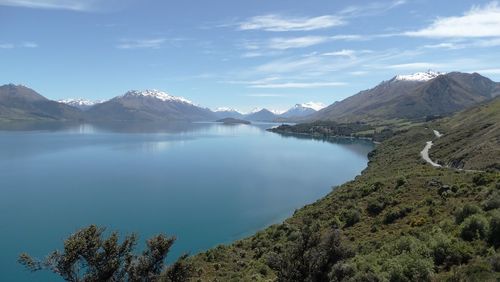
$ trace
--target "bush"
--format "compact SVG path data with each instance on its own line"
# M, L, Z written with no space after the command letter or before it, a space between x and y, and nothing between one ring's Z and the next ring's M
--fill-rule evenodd
M454 239L456 238L451 239L444 234L439 234L441 235L436 236L434 240L431 244L432 254L435 264L439 266L443 266L447 269L454 265L458 265L466 263L471 259L473 255L473 251L472 247L468 244L460 240Z
M478 174L473 177L473 182L475 186L480 186L487 185L487 184L492 181L483 173L479 174Z
M371 215L377 215L381 213L379 212L382 212L386 205L386 203L384 199L383 198L380 198L376 199L370 199L367 205L367 212Z
M487 236L489 227L488 222L484 216L476 214L465 219L461 226L461 231L460 235L463 239L467 241L471 241L477 239L483 239Z
M496 254L490 258L490 263L493 270L497 272L500 272L500 254Z
M405 178L403 177L401 177L397 179L396 184L396 188L398 188L402 186L407 182Z
M349 209L342 214L342 219L345 223L345 227L349 227L352 226L360 221L360 214L358 210L356 209Z
M493 245L496 248L500 247L500 213L496 212L498 213L494 213L490 221L489 243Z
M404 217L412 211L412 208L410 207L402 207L398 209L390 211L384 216L384 221L383 219L384 224L390 224L399 219Z
M474 214L478 214L481 213L481 209L477 206L472 204L466 204L460 209L456 212L455 216L455 220L457 224L461 224L465 219Z
M494 193L486 200L482 203L483 208L486 212L487 211L495 209L500 208L500 194L496 193Z

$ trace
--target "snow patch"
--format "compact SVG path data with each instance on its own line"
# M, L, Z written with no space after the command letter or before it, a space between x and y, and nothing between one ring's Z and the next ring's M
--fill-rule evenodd
M147 97L157 99L162 101L166 101L177 102L193 105L194 105L191 101L182 97L173 96L165 92L159 90L154 89L150 90L145 90L141 91L135 90L130 91L120 97L126 98L129 97Z
M424 72L418 72L413 74L407 75L397 75L394 80L405 81L427 81L437 77L437 76L446 74L441 72L437 72L429 70L430 71Z

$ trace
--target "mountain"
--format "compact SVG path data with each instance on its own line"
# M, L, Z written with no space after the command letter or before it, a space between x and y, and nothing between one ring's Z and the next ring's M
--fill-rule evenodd
M6 85L0 86L0 120L76 120L82 117L80 110L62 103L55 102L48 99L31 89L25 86L19 85L10 84Z
M90 120L105 121L129 121L133 120L142 121L173 121L180 120L191 121L214 120L218 117L210 110L195 105L190 101L182 97L173 96L158 90L150 90L138 91L134 90L128 92L121 96L116 97L108 101L95 105L86 111L86 115Z
M218 119L229 118L234 118L238 119L243 117L244 115L236 110L231 108L221 107L222 108L217 108L214 112Z
M105 101L100 100L96 101L93 101L81 98L75 98L77 99L68 98L70 99L66 99L58 100L59 103L61 103L69 105L84 111L97 104L104 102Z
M471 74L456 72L445 74L433 72L428 72L409 75L398 75L388 81L383 82L371 89L362 91L357 94L335 103L310 116L309 120L333 120L341 122L367 121L397 119L422 120L426 117L448 115L492 98L500 94L500 84L493 81L476 73Z
M268 122L276 120L278 117L279 116L269 110L265 109L261 109L261 110L254 111L244 116L244 119L252 121L264 121Z
M325 107L322 103L308 102L310 103L296 104L296 105L280 115L280 117L285 118L289 118L304 117L312 114L315 113Z

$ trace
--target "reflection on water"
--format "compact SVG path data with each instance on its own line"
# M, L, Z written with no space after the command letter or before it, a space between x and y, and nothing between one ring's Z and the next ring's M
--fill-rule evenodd
M0 242L0 281L32 281L43 276L32 276L16 263L16 256L25 250L39 257L61 246L61 239L83 226L94 223L122 232L137 232L143 239L162 232L175 235L178 239L172 251L172 258L184 252L196 252L241 238L291 215L295 209L314 201L331 191L330 187L351 179L367 166L367 154L374 146L370 143L358 140L334 139L329 141L286 137L266 131L272 124L235 125L229 126L216 123L134 123L79 124L61 123L3 124L0 133ZM54 276L47 274L45 281L54 281Z

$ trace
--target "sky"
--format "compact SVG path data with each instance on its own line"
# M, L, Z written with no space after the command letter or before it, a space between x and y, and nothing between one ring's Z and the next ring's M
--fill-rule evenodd
M134 89L159 89L209 108L229 107L247 111L258 106L282 111L298 103L313 101L330 104L398 75L430 70L445 72L455 71L476 72L500 82L500 1L440 0L339 1L325 0L214 0L210 1L194 0L171 1L157 0L0 0L0 84L12 83L25 85L51 99L73 98L108 99Z

